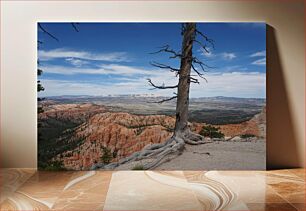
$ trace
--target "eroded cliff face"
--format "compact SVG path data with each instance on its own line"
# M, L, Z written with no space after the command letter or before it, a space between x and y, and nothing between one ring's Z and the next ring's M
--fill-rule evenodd
M265 140L266 136L266 108L265 106L261 112L262 113L257 114L251 119L247 121L243 122L239 124L234 124L220 125L220 130L225 136L230 137L246 134L254 135Z
M148 144L161 143L171 136L172 132L171 129L174 125L174 118L162 115L143 116L124 113L119 113L103 112L105 113L100 113L93 116L75 130L75 136L81 138L85 138L84 143L73 150L65 152L58 156L57 158L62 160L66 168L81 169L87 169L97 162L101 162L101 157L103 154L105 148L110 151L111 157L111 162L128 156L135 152L139 151Z
M91 104L58 104L56 105L48 105L44 113L39 115L39 120L46 120L49 118L59 119L63 121L71 121L78 125L72 129L67 129L63 134L71 133L71 136L66 136L58 137L56 141L58 145L76 142L71 149L63 151L51 159L55 161L61 161L66 169L89 169L93 164L103 162L103 156L107 158L108 162L113 162L130 155L135 152L142 150L146 146L150 144L159 143L163 142L171 137L175 122L175 118L163 115L135 115L127 113L117 113L109 112L105 107ZM258 114L248 121L238 124L220 125L220 130L228 137L243 134L252 134L258 136L265 136L265 110L262 113ZM205 124L203 123L190 123L191 130L199 133Z

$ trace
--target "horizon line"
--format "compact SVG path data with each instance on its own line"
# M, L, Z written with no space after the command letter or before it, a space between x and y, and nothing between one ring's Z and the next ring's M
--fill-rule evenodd
M148 97L163 97L167 98L172 96L166 96L150 94L119 94L101 95L85 95L79 94L81 95L55 95L43 96L39 96L42 98L46 98L63 97L82 97L80 96L87 97L117 97L130 96L134 96L147 97L144 95L148 95ZM190 99L195 98L215 98L219 97L226 98L237 98L254 99L265 99L266 101L266 97L245 97L231 96L227 96L217 95L215 96L208 96L194 97L190 97Z

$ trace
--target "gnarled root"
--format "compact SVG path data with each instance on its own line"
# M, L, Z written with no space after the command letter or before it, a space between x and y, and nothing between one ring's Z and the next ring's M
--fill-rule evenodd
M212 143L211 139L204 138L204 137L198 134L194 133L190 131L186 131L188 132L184 133L184 140L186 144L195 145L210 143Z
M132 162L143 161L143 169L148 170L146 169L151 169L163 163L168 160L170 155L175 157L181 154L184 149L185 144L189 144L194 145L210 143L213 141L206 139L202 136L194 133L188 130L181 132L177 132L169 139L162 143L149 145L145 147L140 151L134 153L126 158L120 160L120 161L106 165L93 167L93 169L99 168L108 169L113 169L121 165Z

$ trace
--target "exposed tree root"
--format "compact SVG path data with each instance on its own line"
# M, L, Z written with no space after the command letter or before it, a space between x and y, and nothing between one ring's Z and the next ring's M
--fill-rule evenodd
M184 133L184 140L186 144L195 145L210 143L212 143L211 139L206 139L202 136L198 134L194 133L190 131L186 132L188 133Z
M93 169L101 168L104 169L113 169L121 165L128 163L140 161L149 161L147 162L142 162L145 170L153 168L169 160L169 156L178 156L184 150L185 144L196 145L209 143L213 143L210 139L206 139L202 136L194 133L189 130L185 130L184 132L177 132L169 139L162 143L149 145L145 147L140 151L134 153L126 158L120 160L120 161L106 165L96 165Z

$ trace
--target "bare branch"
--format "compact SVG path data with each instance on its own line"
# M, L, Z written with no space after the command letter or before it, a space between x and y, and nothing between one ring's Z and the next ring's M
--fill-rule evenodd
M209 38L200 31L196 29L196 34L198 34L202 37L209 43L210 43L213 49L214 49L214 40L213 40Z
M165 51L163 50L169 48L169 45L165 45L165 46L158 47L161 49L159 50L158 51L149 53L150 54L155 54Z
M206 53L210 53L210 52L207 47L207 46L203 44L199 41L194 39L193 41L198 44L203 48Z
M168 98L155 102L151 102L154 103L159 103L160 104L165 102L170 101L177 98L177 95L170 98Z
M210 66L204 63L196 57L193 57L192 60L194 63L200 64L206 67L211 69L212 68L216 68L212 66ZM209 72L207 71L206 71L204 72Z
M181 69L174 68L170 66L166 65L156 62L151 62L150 64L153 66L164 69L170 69L171 72L179 72L180 70Z
M57 41L59 41L58 38L57 38L52 34L45 29L40 23L38 23L38 27L45 33L52 38Z
M200 83L197 78L196 78L189 76L189 79L191 83L195 83L200 84Z
M208 68L214 68L207 65L195 57L193 57L192 62L198 65L199 67L200 65L200 67L203 72L208 72L204 67L204 66ZM192 68L200 77L204 75L200 73L199 72L195 67L193 64L191 66ZM203 76L202 78L206 80Z
M42 69L38 68L37 69L37 74L38 76L42 75L43 71Z
M37 43L37 48L40 49L40 48L43 43L42 41L38 40Z
M182 23L181 26L181 35L183 35L185 31L186 27L185 28L185 23Z
M191 64L192 70L197 73L197 75L203 79L207 82L208 82L206 78L205 79L204 74L200 73L194 66L195 65Z
M192 63L191 66L192 70L198 74L200 76L204 75L198 71Z
M188 82L193 83L195 83L200 84L199 80L197 78L191 77L194 76L199 76L204 79L206 79L202 76L204 75L200 73L199 74L193 75L181 76L180 78L182 79L187 78L188 80Z
M79 30L76 25L80 24L78 23L71 23L72 26L76 32L79 32Z
M198 64L201 68L203 72L209 72L205 70L204 65L201 61L194 61L194 63Z
M160 89L174 89L178 87L178 85L170 86L166 86L163 84L162 86L158 86L154 84L151 80L152 79L147 79L149 83L149 84L155 88Z
M183 55L179 53L170 48L170 46L168 45L166 45L159 48L161 49L155 52L149 53L151 54L155 54L163 52L169 53L174 55L169 57L170 58L177 58L177 57L181 58L182 56Z

